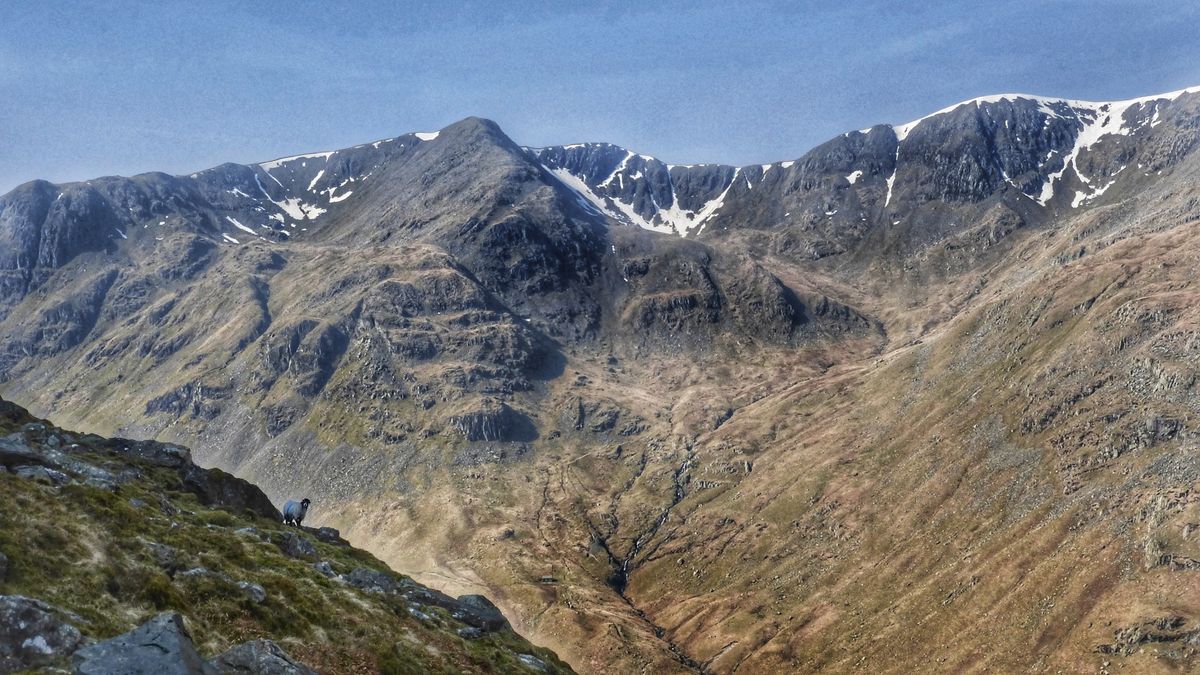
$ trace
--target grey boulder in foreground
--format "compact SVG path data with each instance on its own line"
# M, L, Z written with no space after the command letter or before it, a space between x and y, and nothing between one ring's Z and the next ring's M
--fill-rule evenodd
M179 613L163 613L129 632L78 650L74 658L74 672L80 675L198 675L215 675L218 671L203 659L196 650Z

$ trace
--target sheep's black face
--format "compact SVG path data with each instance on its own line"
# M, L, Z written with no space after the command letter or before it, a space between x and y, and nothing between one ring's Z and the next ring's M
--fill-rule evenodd
M307 508L310 504L311 503L310 499L306 498L301 501L301 504L302 508Z

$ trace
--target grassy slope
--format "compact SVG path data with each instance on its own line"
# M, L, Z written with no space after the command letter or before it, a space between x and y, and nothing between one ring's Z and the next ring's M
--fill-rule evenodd
M0 493L6 496L7 507L0 511L0 549L10 560L10 573L0 584L0 592L40 598L85 619L77 626L88 638L105 639L125 632L164 609L183 613L202 654L213 655L247 639L274 639L296 658L326 673L530 672L517 659L518 654L531 654L564 671L569 670L552 652L534 647L512 631L493 632L478 640L464 640L454 631L463 626L438 607L428 609L434 620L427 624L410 616L403 597L366 594L320 574L309 563L286 556L270 541L271 535L293 530L256 515L204 507L181 485L175 471L146 464L134 464L143 476L113 492L76 483L58 488L0 472ZM365 551L325 543L310 537L321 556L339 573L362 567L388 572L387 567ZM171 577L156 563L146 542L163 543L178 550L181 569L204 567L222 576ZM256 605L236 585L237 580L259 584L268 592L266 601ZM12 433L34 419L15 415L0 418L0 436ZM85 446L98 437L68 436L69 441ZM180 512L168 516L160 505L164 499ZM260 537L235 532L248 526L256 529Z

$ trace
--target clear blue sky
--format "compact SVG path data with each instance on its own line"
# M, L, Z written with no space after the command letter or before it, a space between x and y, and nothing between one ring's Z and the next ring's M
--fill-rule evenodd
M0 193L35 176L60 181L155 170L184 174L226 161L251 162L310 150L331 149L417 130L433 130L471 114L495 119L520 144L541 145L593 140L609 141L676 163L713 162L743 164L792 158L840 132L882 122L904 122L965 98L992 93L1025 92L1095 100L1126 98L1200 84L1200 3L1195 0L835 1L807 2L409 2L174 2L0 0Z

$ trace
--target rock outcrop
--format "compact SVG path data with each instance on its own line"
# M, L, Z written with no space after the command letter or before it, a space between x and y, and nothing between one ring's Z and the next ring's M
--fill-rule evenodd
M211 663L221 675L316 675L314 671L293 659L276 644L269 640L254 640L234 647L214 658Z
M125 634L87 646L77 651L74 656L74 672L80 675L126 675L154 673L164 675L217 675L217 669L205 661L197 651L179 613L164 613Z

